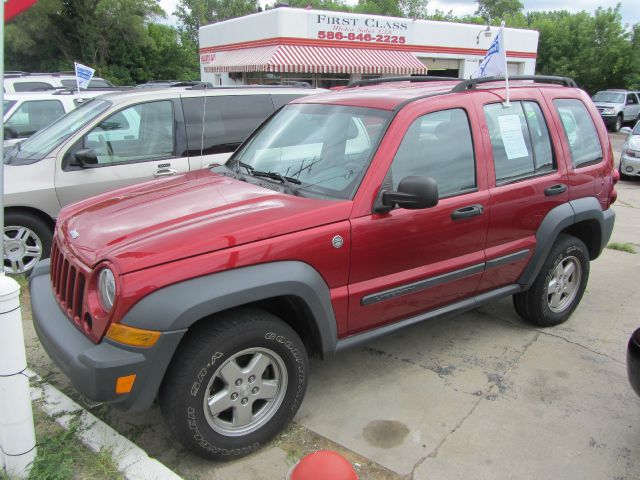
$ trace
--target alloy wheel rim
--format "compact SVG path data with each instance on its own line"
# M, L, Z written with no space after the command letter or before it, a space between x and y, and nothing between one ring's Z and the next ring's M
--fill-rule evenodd
M576 297L578 293L581 281L582 273L581 265L578 259L574 256L568 256L558 263L552 274L547 287L547 303L550 310L555 313L560 313L570 306Z
M23 226L5 226L4 231L4 268L7 273L18 274L23 273L31 269L39 261L42 256L43 250L41 241L37 234L32 230Z
M278 354L271 350L263 348L250 348L238 352L224 362L209 380L203 402L204 413L208 423L213 430L225 436L242 436L257 430L273 418L283 401L287 388L287 371L283 360Z

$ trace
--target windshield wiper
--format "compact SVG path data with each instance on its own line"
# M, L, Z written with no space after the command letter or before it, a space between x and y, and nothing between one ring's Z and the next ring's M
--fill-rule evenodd
M295 195L299 194L298 193L299 189L292 184L300 185L302 182L296 178L285 176L277 172L256 170L253 167L250 171L250 174L255 177L262 177L280 181Z

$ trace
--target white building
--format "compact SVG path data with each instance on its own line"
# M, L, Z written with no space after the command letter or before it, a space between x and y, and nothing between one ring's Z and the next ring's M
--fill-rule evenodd
M346 84L350 81L383 76L420 74L469 78L478 65L497 31L497 27L452 23L283 7L201 27L199 32L201 79L217 85L248 84L285 84L295 82L307 82L315 86L326 88ZM504 32L509 74L534 75L538 38L538 31L505 28Z

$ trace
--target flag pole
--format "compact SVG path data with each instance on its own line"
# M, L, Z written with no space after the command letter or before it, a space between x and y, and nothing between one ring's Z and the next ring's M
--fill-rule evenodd
M0 266L0 276L4 276L4 194L4 147L0 145L0 207L2 207L2 214L0 217L0 231L2 234L2 241L0 241L0 258L2 262ZM3 6L0 10L0 25L2 25L2 32L0 36L0 79L4 86L4 36L5 32L4 17L4 1ZM4 114L3 112L2 125L2 145L4 145ZM4 89L0 89L0 103L4 104Z
M503 108L508 108L511 106L510 102L509 79L508 71L507 54L506 45L504 37L504 32L505 22L502 20L500 33L502 36L502 44L501 46L504 50L504 62L505 80L506 96L506 100L503 104Z

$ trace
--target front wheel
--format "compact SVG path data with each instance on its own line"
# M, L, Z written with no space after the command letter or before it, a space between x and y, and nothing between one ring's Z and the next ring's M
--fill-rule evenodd
M545 327L554 326L566 321L579 304L587 284L590 266L588 252L584 243L579 239L570 235L561 234L558 238L536 279L528 291L514 295L513 300L517 313L526 320L535 325Z
M15 212L7 212L4 218L4 271L11 274L28 274L39 260L49 257L51 248L52 230L41 218L27 213Z
M277 317L265 311L254 309L243 309L223 313L209 320L209 324L195 327L183 341L164 379L160 394L161 409L171 431L193 453L209 459L222 460L237 458L255 451L271 439L290 422L301 404L307 386L308 358L303 342L293 329Z
M613 126L613 132L619 132L623 125L623 118L622 114L621 114L616 117L616 120Z

